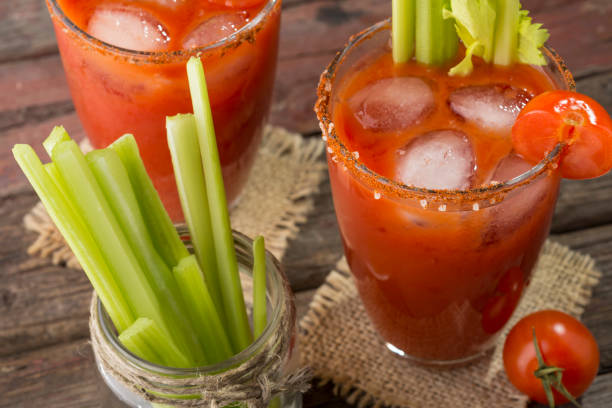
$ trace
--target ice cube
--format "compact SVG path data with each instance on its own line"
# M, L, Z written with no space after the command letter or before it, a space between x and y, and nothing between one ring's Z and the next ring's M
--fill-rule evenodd
M161 23L149 13L136 7L115 5L116 6L102 6L97 8L94 12L88 23L87 32L91 35L107 43L123 48L139 51L156 51L165 49L170 41L170 37L167 31Z
M476 124L480 127L496 131L509 132L516 119L516 117L532 96L526 91L502 84L495 85L471 86L458 89L452 92L449 98L450 107L454 112L468 121Z
M234 33L247 23L247 19L245 13L240 12L236 13L225 13L216 15L200 23L191 33L187 35L183 41L183 48L190 48L202 46L213 43L226 37Z
M499 183L508 181L530 170L533 166L517 155L515 154L510 154L500 161L492 176L491 181L497 182Z
M485 243L490 243L502 239L507 234L516 231L535 210L540 203L545 201L547 192L552 188L550 177L539 176L539 178L513 190L507 195L501 203L491 207L490 212L492 219L489 227L482 238ZM533 166L520 157L514 154L511 154L500 161L492 176L491 181L500 182L506 182L530 170Z
M434 109L434 95L430 86L420 78L412 77L396 77L382 79L374 82L361 89L350 99L349 103L357 119L365 129L376 131L395 131L404 129L419 122Z
M396 179L404 184L431 189L466 189L470 187L475 171L475 162L473 148L466 134L455 130L440 130L427 133L417 137L396 153Z

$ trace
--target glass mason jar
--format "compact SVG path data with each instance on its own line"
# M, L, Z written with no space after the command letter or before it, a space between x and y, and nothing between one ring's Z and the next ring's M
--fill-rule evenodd
M159 51L149 52L129 50L111 45L89 35L75 22L90 5L63 7L69 0L46 0L53 24L68 83L76 110L84 129L94 148L103 148L125 133L134 134L147 170L173 221L182 221L183 217L172 168L171 159L166 140L165 116L192 111L185 64L192 55L202 57L205 69L222 169L229 203L235 202L246 182L260 143L270 106L276 66L281 8L281 0L269 0L252 20L234 33L211 44L204 44L200 47L174 51Z
M275 333L280 330L283 316L289 315L290 326L288 331L291 335L286 353L278 356L285 362L283 373L290 374L298 368L299 360L296 339L296 319L293 294L288 281L279 263L268 251L266 255L268 311L268 324L261 336L248 347L239 353L224 361L208 366L193 368L178 368L166 367L145 361L132 353L121 344L113 324L99 299L96 299L97 314L93 314L89 325L95 325L101 334L101 339L113 352L116 357L146 372L171 379L186 379L217 374L240 366L260 353L272 344L278 349L279 345L275 340ZM252 247L252 240L239 232L233 231L234 240L244 294L249 318L251 318L252 302L252 270L253 266ZM94 352L98 369L105 382L113 393L130 407L145 408L165 408L173 405L151 403L131 390L101 363L98 353ZM298 392L286 392L276 395L282 408L302 408L302 395ZM170 395L183 393L190 387L179 382L171 386L163 385ZM188 231L184 226L178 226L178 231L191 252ZM245 380L251 380L253 376L249 373L245 375Z
M373 55L389 52L391 23L387 19L352 37L346 47L338 53L321 77L315 109L327 144L329 173L335 210L347 260L365 308L373 324L391 351L414 360L431 364L448 364L469 361L489 349L517 306L548 233L559 188L560 176L555 170L561 149L559 145L542 161L521 175L506 182L468 190L432 190L410 186L383 177L366 166L345 146L343 129L334 122L334 111L342 85ZM574 82L563 62L551 49L544 49L549 64L544 69L557 88L574 90Z

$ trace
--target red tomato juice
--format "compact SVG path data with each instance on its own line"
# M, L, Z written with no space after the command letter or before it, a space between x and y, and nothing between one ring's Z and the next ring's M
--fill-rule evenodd
M221 2L186 0L144 0L127 2L119 0L47 0L50 10L64 67L76 110L90 140L95 148L105 147L126 132L134 134L147 170L173 220L183 220L165 134L165 116L192 111L185 65L191 55L200 55L204 63L228 202L235 202L246 181L261 139L270 104L276 63L280 17L280 0L242 2L249 6L243 9L227 7ZM120 34L115 38L112 31L104 33L109 38L130 45L143 41L146 49L148 34L156 39L153 50L132 51L110 46L84 33L107 15L98 16L96 10L129 11L128 15L111 21L119 26L137 12L138 20L152 20L152 25L145 26L144 41L137 31L133 39ZM189 35L209 21L220 21L200 35ZM200 48L234 33L235 37L204 49Z
M531 178L524 184L499 195L489 194L481 201L478 188L486 189L530 170L532 166L513 153L509 128L493 130L485 129L455 112L449 101L453 91L467 87L494 84L520 92L527 99L558 86L550 74L543 69L523 65L501 68L476 61L474 73L466 77L448 77L448 67L432 68L412 62L399 66L394 65L388 44L371 51L355 52L360 58L347 56L323 76L316 109L329 144L328 163L335 209L347 259L366 310L379 334L392 351L427 362L457 362L471 359L487 349L512 315L528 282L542 246L548 234L560 180L558 172L550 168ZM402 182L397 169L404 147L407 152L418 137L431 131L449 130L465 132L473 152L474 168L466 193L462 196L455 191L404 190L381 178ZM403 77L421 78L431 87L434 97L434 106L410 127L399 130L382 130L363 121L363 106L356 102L360 91L382 79ZM394 115L393 111L377 105L374 113ZM506 169L511 164L513 173L502 174L502 162ZM451 202L450 197L464 197L458 202ZM367 48L368 39L356 47Z

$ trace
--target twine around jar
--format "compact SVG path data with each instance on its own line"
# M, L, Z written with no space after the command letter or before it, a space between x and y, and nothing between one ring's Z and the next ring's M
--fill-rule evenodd
M286 299L278 328L254 354L236 366L215 374L203 374L185 377L172 377L152 372L136 365L120 355L115 346L110 343L102 329L100 322L100 311L98 299L94 292L90 308L90 319L89 323L92 348L97 361L107 373L143 399L153 403L167 404L179 407L207 407L216 408L239 402L250 408L265 408L275 394L286 392L305 392L310 388L309 382L312 376L309 369L302 368L292 373L282 373L289 355L293 328L291 323L292 307L290 300ZM160 396L160 394L187 395L200 395L200 399L177 399Z

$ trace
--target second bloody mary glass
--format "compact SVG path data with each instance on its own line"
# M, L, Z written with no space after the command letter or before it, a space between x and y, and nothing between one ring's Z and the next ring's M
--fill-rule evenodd
M236 201L246 181L257 151L269 110L276 66L281 7L281 0L264 0L247 4L261 4L250 9L252 15L241 9L228 20L219 22L212 17L210 29L202 30L191 40L183 41L184 49L173 51L136 51L118 47L101 41L84 31L83 26L87 24L86 16L97 3L110 3L110 7L131 8L119 2L100 1L46 0L53 21L59 48L75 107L86 133L94 148L103 148L125 133L134 134L147 170L171 217L175 222L183 219L165 133L165 116L192 111L185 66L187 60L194 55L201 57L204 64L224 179L229 204ZM159 20L163 21L163 7L182 7L188 0L149 1L143 0L132 4L146 6L158 12ZM156 23L154 36L149 25L144 26L144 36L152 35L155 41L170 41L170 35ZM166 25L181 31L190 30L191 19L197 22L198 16L183 16L185 21L167 21ZM122 24L134 16L136 23L149 24L136 12L115 20L113 24ZM216 12L214 1L205 4ZM103 13L98 19L103 22L109 15ZM245 20L245 25L233 32ZM228 33L221 39L219 33Z
M343 104L342 88L355 76L362 75L370 60L389 52L390 22L384 21L351 38L345 49L339 53L321 77L318 102L315 108L327 144L329 172L334 204L346 257L365 308L372 322L389 349L396 353L422 362L445 364L469 361L490 348L516 307L529 280L541 248L548 234L561 178L555 168L560 152L559 146L540 163L508 181L465 190L433 190L406 185L382 176L365 165L356 152L348 148L347 139L352 137L336 119L336 108ZM550 65L544 69L554 88L574 89L573 79L561 60L551 50L544 50Z

